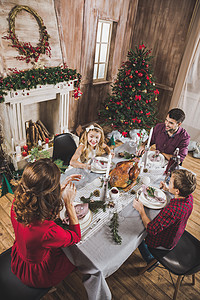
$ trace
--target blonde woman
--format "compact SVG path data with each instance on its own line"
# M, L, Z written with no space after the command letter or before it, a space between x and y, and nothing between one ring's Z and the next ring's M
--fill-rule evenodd
M110 147L105 144L104 139L104 134L103 130L101 126L95 123L85 129L85 131L82 135L80 141L80 143L75 153L71 159L70 164L72 167L86 169L90 170L91 168L91 164L90 166L91 159L95 157L95 156L99 156L103 154L105 151L108 155L111 152Z

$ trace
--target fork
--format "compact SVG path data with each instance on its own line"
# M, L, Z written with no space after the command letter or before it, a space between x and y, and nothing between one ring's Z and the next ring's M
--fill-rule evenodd
M102 219L100 218L98 219L86 229L87 230L83 233L82 238L93 228L95 227L97 223Z

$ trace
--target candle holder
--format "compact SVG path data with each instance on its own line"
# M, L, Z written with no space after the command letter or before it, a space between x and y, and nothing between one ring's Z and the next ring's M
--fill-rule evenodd
M108 187L108 183L110 179L110 176L106 177L107 176L104 176L103 181L103 185L101 191L100 197L100 201L104 201L105 202L109 197Z

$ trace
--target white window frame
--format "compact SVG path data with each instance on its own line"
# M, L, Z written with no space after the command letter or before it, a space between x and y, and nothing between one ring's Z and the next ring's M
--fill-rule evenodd
M111 21L100 19L98 19L97 26L97 32L98 30L99 23L102 23L101 27L100 40L101 41L97 41L97 33L96 35L95 54L96 57L97 47L99 47L98 52L98 57L97 61L94 60L93 79L93 81L94 83L99 82L106 81L107 75L108 65L109 57L111 42L111 38L112 32L113 22ZM104 22L110 24L110 28L107 42L102 42L102 34L103 30L102 30ZM100 55L101 45L103 44L107 44L107 50L106 57L105 61L100 62ZM99 67L101 64L105 64L104 77L98 78L99 72ZM96 78L94 79L95 64L97 67Z

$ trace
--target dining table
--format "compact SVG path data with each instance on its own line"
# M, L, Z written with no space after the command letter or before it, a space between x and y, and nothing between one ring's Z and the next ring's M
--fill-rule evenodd
M146 236L146 231L141 218L137 210L133 208L133 201L142 184L142 178L147 175L150 179L150 185L159 188L160 181L165 179L164 173L166 165L165 166L149 167L146 174L142 169L139 175L137 183L131 190L127 192L120 190L119 198L114 201L115 206L106 208L106 210L100 209L96 213L92 213L92 220L88 227L82 230L82 237L79 243L62 249L70 261L79 269L82 274L82 278L89 300L112 300L111 292L107 283L106 278L115 272L128 258L135 250ZM103 180L104 174L86 171L85 169L73 168L69 167L61 177L61 182L68 176L72 174L82 174L81 180L75 183L77 191L75 202L81 203L80 197L89 197L95 189L102 189L97 184ZM124 157L119 157L119 153L125 152L134 154L136 149L129 143L127 142L114 149L115 155L111 162L115 164L121 161L125 161ZM117 244L114 240L109 226L114 213L118 213L118 232L122 239L121 244ZM151 220L159 213L160 209L156 209L145 207L146 214ZM165 191L167 202L169 202L173 195ZM110 201L108 196L106 202Z

